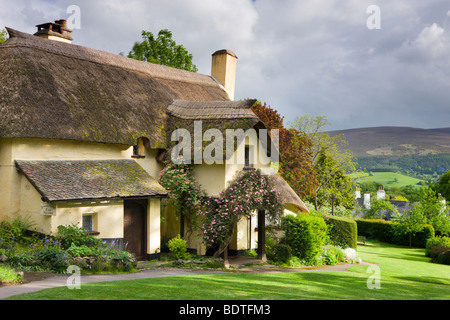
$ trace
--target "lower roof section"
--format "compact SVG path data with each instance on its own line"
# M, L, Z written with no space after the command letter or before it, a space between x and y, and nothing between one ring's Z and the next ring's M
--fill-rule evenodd
M43 200L47 202L78 201L109 199L152 197L166 197L168 192L137 163L133 160L93 160L71 161L25 161L15 160L17 170L25 176L41 195Z

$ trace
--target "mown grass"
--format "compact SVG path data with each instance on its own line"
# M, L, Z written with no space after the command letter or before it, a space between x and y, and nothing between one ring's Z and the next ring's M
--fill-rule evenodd
M90 300L253 300L286 300L293 299L316 300L329 299L354 300L427 300L450 299L450 266L430 263L424 255L424 250L380 244L372 244L357 248L363 260L377 264L381 271L380 289L369 289L367 285L369 277L373 273L367 273L367 265L357 265L350 267L350 271L319 271L272 273L219 273L189 276L178 276L172 277L84 284L80 290L70 290L65 287L49 289L38 292L12 297L9 299Z
M402 187L412 185L417 186L419 189L419 184L424 181L419 179L407 176L402 174L391 172L373 172L371 177L368 175L364 177L357 179L358 184L359 183L371 181L374 181L388 187Z

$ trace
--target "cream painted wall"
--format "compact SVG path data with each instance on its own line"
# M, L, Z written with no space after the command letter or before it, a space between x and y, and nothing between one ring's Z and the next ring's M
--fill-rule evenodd
M120 159L132 159L133 148L131 146L110 144L82 142L64 140L36 139L0 139L0 217L7 216L14 218L20 214L21 196L21 175L17 173L14 161L17 160L97 160ZM157 151L145 149L145 158L140 159L134 159L156 180L162 167L156 160Z
M81 226L83 214L94 214L94 230L100 232L98 238L123 238L123 201L63 203L56 204L56 216L41 215L41 205L45 202L41 201L41 196L24 175L17 172L14 160L97 160L120 159L132 159L133 148L129 146L59 140L33 139L0 139L0 220L6 217L17 218L18 216L29 217L30 221L35 223L34 227L36 231L51 234L56 232L59 225L69 225L74 224ZM160 248L160 199L150 199L148 210L148 230L150 231L147 245L148 253L153 253ZM157 179L162 166L156 162L157 151L145 149L145 158L135 160L153 177Z
M58 203L57 206L56 215L51 217L51 231L52 233L56 232L59 225L68 225L75 224L81 227L82 217L84 214L93 215L94 219L94 230L100 233L97 237L106 239L111 238L123 238L123 201L120 200L116 201L106 201L84 202L78 202Z
M221 191L225 188L225 168L223 164L212 164L210 165L204 164L200 165L196 165L193 171L193 175L197 181L207 193L209 195L218 196Z

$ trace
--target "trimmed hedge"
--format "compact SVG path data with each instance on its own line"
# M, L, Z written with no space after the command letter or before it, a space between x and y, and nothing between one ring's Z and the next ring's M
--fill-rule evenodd
M357 223L353 220L348 218L336 216L328 216L324 219L328 227L328 232L331 240L333 244L339 246L343 248L348 248L348 247L356 249L357 247L357 234L358 236L357 227Z
M386 221L381 219L354 219L357 224L358 235L388 243L400 245L409 246L409 234L400 232L399 223ZM425 248L428 240L434 237L434 229L432 225L424 224L422 230L413 234L411 244L415 247Z
M445 252L450 251L450 237L442 236L437 236L428 240L426 246L426 251L425 255L433 259L433 261L437 261L436 260L440 254Z
M450 265L450 250L448 251L440 253L437 259L437 263L441 264Z
M285 241L292 249L292 254L296 256L308 264L315 263L321 252L327 236L327 226L323 218L306 214L300 214L296 216L291 215L283 216L281 226L285 233Z

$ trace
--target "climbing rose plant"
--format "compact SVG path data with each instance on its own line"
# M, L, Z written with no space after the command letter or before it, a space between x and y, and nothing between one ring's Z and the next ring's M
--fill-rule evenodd
M179 164L168 162L165 167L160 173L159 180L160 184L168 191L168 197L173 202L177 215L182 216L186 219L187 226L194 229L197 223L196 220L199 209L202 204L206 194L202 189L200 185L192 175L193 166L181 163Z
M201 230L203 239L207 247L218 248L213 256L219 256L226 248L230 242L236 223L243 217L251 217L256 210L264 210L268 219L272 221L278 220L281 216L283 208L279 192L275 190L272 182L267 176L263 176L259 170L244 170L239 172L235 178L231 181L227 188L222 191L218 197L208 197L199 213L204 218Z

